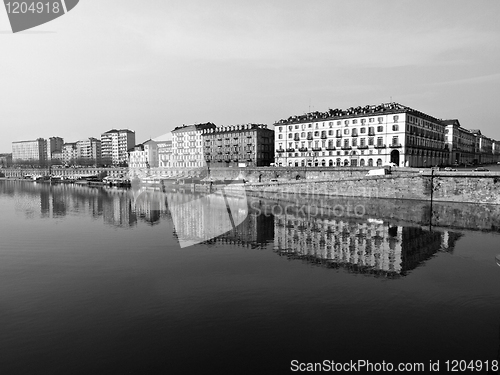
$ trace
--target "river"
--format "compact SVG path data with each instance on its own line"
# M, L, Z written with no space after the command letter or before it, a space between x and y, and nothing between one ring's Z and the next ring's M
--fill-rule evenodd
M334 201L334 210L314 209L301 201L215 196L204 201L196 194L138 189L99 188L0 180L0 371L4 374L79 374L290 373L291 364L327 361L419 362L428 364L430 360L500 360L500 269L495 258L500 254L497 207L444 205L433 207L441 214L429 213L424 203L341 199Z

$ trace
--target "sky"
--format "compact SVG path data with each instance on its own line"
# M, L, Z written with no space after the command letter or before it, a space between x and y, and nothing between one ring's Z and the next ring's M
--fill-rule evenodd
M79 4L64 16L30 30L12 34L6 11L0 10L0 152L11 152L12 141L61 136L67 142L93 137L113 128L127 128L136 131L136 143L162 135L183 124L211 122L221 126L234 124L263 123L270 125L283 118L308 112L368 105L394 101L439 118L458 118L463 127L480 130L487 136L500 140L500 127L495 113L500 97L500 1L488 0L463 1L459 0L297 1L181 0L80 0Z

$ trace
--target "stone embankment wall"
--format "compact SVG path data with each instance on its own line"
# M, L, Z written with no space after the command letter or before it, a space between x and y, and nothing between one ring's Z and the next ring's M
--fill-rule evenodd
M353 197L404 199L430 201L432 196L433 201L469 203L500 204L500 173L494 172L476 172L444 173L440 172L434 175L414 173L380 176L372 176L354 177L335 180L312 180L284 181L261 183L251 183L246 185L247 192L272 198L285 194L295 194L301 196Z
M493 231L500 232L500 205L436 202L432 206L432 218L430 201L420 201L400 199L378 199L343 197L330 198L322 196L308 197L303 197L296 195L283 194L279 195L274 194L265 197L261 194L248 193L250 205L260 210L264 213L277 214L289 214L291 220L297 215L308 215L320 218L324 215L329 218L334 217L364 220L372 218L383 220L395 225L416 224L424 226L433 226L463 229ZM258 198L263 198L262 202Z

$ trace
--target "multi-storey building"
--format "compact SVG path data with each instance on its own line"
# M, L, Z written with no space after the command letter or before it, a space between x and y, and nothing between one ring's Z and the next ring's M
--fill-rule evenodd
M161 168L172 168L173 166L172 151L172 140L165 140L163 141L157 141L158 151L158 166Z
M92 137L85 140L78 141L76 144L77 153L77 157L78 163L82 164L97 165L95 166L101 165L101 141Z
M53 157L53 153L60 153L62 150L64 143L64 142L63 138L59 137L51 137L46 140L46 160L58 159Z
M129 168L154 168L158 167L158 147L156 142L152 140L149 140L141 144L136 145L133 149L129 151Z
M181 127L176 127L172 132L172 162L174 168L189 168L191 169L204 167L206 162L203 154L202 135L203 130L216 128L215 124L209 122L203 124L185 125Z
M12 142L12 158L14 163L19 162L31 162L37 164L42 164L46 162L46 144L45 139L39 138L34 140Z
M64 164L69 165L73 165L78 157L77 147L77 143L75 142L73 143L64 143L62 151L62 159Z
M261 124L245 124L206 129L202 131L205 161L210 164L218 167L241 166L268 166L274 162L274 131L267 128L267 125Z
M441 120L446 127L445 132L445 141L450 152L449 164L473 163L476 158L475 150L476 140L476 136L468 130L462 127L458 119L451 119L447 120Z
M128 161L128 151L135 146L135 132L127 129L116 130L115 128L102 134L101 135L101 146L102 160L103 164L110 164L117 165Z
M397 103L386 103L381 105L352 108L345 110L336 109L325 112L315 112L280 120L275 125L275 138L276 166L379 166L391 162L399 166L430 166L448 163L449 153L445 143L445 125L436 118Z
M0 168L6 168L11 166L12 162L12 154L0 154Z

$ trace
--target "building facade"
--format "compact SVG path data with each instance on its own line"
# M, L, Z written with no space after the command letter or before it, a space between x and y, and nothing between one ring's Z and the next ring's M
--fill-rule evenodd
M247 166L251 167L260 166L268 166L274 162L274 131L270 129L264 124L246 124L244 125L236 125L205 129L202 131L203 143L203 150L205 161L215 167L230 167Z
M64 143L62 151L62 157L63 163L67 165L71 165L75 164L76 160L78 157L77 146L77 142L72 142L74 143Z
M101 157L101 141L92 137L87 139L76 142L77 164L100 166L102 164Z
M12 164L12 154L0 154L0 168L6 168L11 166Z
M56 153L56 156L61 152L64 144L64 142L63 138L59 137L51 137L46 140L46 160L59 160L56 158L54 158L53 154Z
M161 168L171 168L173 167L172 150L172 140L166 140L162 141L158 141L157 143L158 149L158 166Z
M172 160L173 168L182 169L186 168L190 169L201 168L206 165L203 150L202 130L215 129L216 125L209 122L208 123L189 125L185 125L181 127L176 127L172 132Z
M458 119L450 119L441 121L446 125L445 134L445 140L450 152L449 164L466 164L473 163L476 158L476 136L468 130L462 127Z
M345 110L337 109L324 112L315 112L280 120L275 125L275 162L277 166L380 166L392 162L399 166L421 167L448 164L449 152L445 140L445 125L438 119L397 103L386 103L381 105L352 108Z
M39 138L35 140L21 141L12 142L12 157L13 163L26 162L36 164L44 164L46 161L46 142L44 138Z
M128 161L128 151L134 147L135 143L135 132L127 129L116 130L115 128L102 134L101 135L101 149L102 163L108 165L110 164L117 165Z
M135 146L129 153L129 168L154 168L158 167L158 147L156 142L152 140L149 140L141 144Z

